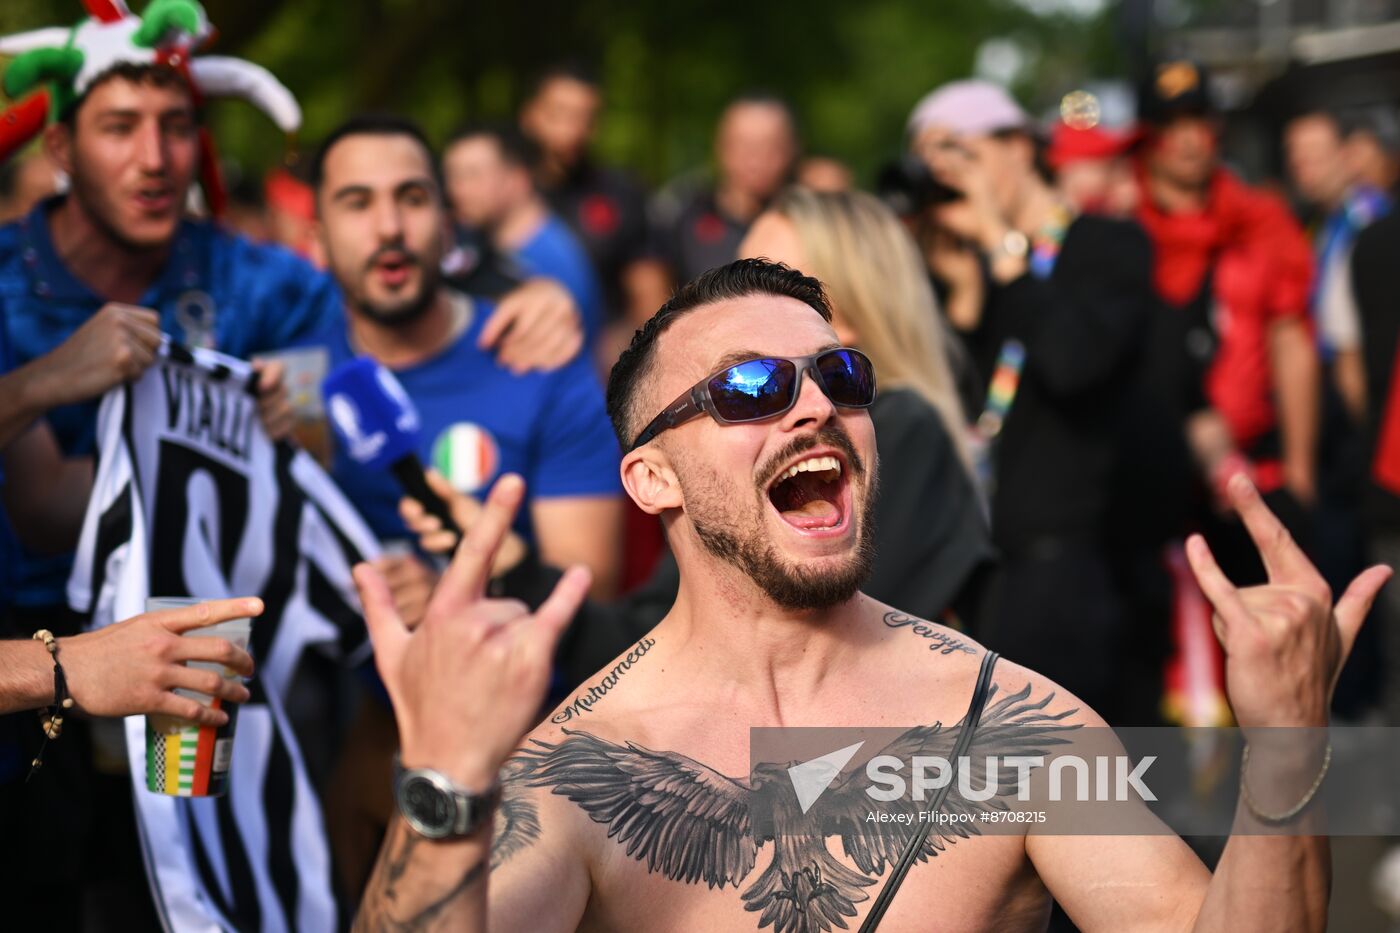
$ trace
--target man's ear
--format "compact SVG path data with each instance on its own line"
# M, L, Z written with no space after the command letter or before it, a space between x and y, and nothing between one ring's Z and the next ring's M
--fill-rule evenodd
M60 121L51 124L45 128L42 139L43 149L55 167L71 178L73 174L73 158L72 131L66 123Z
M659 515L663 510L682 507L683 498L678 480L666 454L656 444L648 444L624 456L621 465L621 478L627 493L641 510L651 515Z

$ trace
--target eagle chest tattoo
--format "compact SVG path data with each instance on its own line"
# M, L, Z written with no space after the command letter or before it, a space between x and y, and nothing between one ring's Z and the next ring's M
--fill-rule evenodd
M747 782L733 779L677 751L654 751L631 741L621 745L580 730L564 729L565 737L557 743L534 740L508 763L492 858L493 869L538 840L540 827L535 804L524 788L547 788L580 807L593 821L607 827L607 836L651 872L680 883L739 888L746 909L758 914L757 927L788 933L845 929L872 886L908 845L927 803L906 798L879 806L908 814L904 821L872 822L866 818L873 806L860 769L837 777L823 795L822 807L804 811L787 771L795 763L757 763ZM1076 711L1046 712L1054 694L1032 701L1029 687L998 700L994 691L974 734L968 757L1044 754L1045 748L1067 742L1060 734L1079 727L1061 722ZM907 761L916 756L951 756L962 722L948 728L939 723L905 730L879 753ZM1003 798L1016 792L1016 781L988 773L996 791L985 800L969 800L955 792L949 794L942 808L974 815L979 811L1007 809ZM976 819L935 824L917 857L920 863L936 856L955 840L978 833ZM836 835L854 870L828 852L825 839ZM771 863L750 882L761 848L773 844Z

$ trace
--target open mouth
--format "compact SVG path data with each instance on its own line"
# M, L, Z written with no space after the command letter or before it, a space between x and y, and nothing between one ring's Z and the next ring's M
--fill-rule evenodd
M144 213L166 213L172 208L174 199L173 190L168 187L162 186L141 189L136 192L135 199L138 206Z
M789 465L768 486L768 498L783 520L796 529L806 532L838 531L844 527L849 508L847 469L841 458L829 453L810 454Z
M391 288L402 286L408 279L414 264L406 254L387 254L376 261L374 268L383 282Z

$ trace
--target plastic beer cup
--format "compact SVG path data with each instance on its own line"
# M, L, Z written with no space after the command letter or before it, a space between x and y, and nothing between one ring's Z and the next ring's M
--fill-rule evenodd
M226 792L238 706L204 694L177 688L174 693L227 712L228 720L222 727L205 726L169 715L147 715L146 720L146 773L148 790L167 795L188 797L221 796ZM230 620L185 632L182 637L221 637L246 651L250 642L251 618ZM148 613L197 605L205 600L190 598L149 598L146 603ZM219 672L227 679L240 678L237 673L216 663L189 661L187 666Z

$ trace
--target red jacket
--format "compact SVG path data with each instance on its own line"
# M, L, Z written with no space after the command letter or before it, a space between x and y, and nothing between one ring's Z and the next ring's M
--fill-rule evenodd
M1219 168L1211 182L1205 211L1167 215L1152 202L1141 171L1142 189L1138 219L1153 241L1155 253L1154 279L1159 294L1171 305L1186 306L1198 295L1209 267L1214 264L1212 315L1220 346L1206 376L1205 397L1227 422L1236 444L1245 451L1276 427L1268 338L1269 326L1282 319L1297 318L1305 324L1314 264L1310 244L1283 200L1275 194L1248 187L1227 171Z

